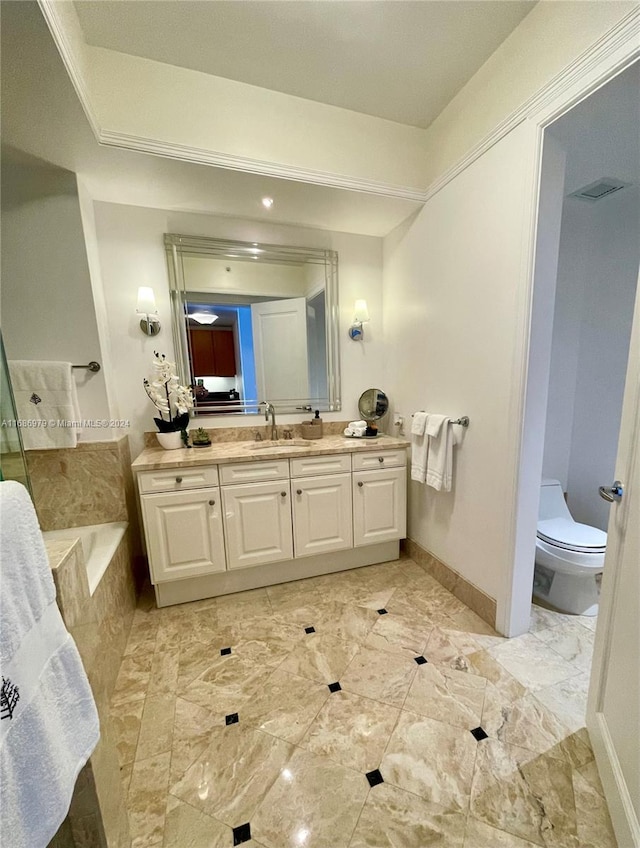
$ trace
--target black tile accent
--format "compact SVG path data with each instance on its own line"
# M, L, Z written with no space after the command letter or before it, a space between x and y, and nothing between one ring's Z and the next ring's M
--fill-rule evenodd
M420 655L421 656L414 657L414 661L419 665L426 664L428 661L424 656Z
M379 784L385 782L379 770L377 769L366 774L366 777L371 787L373 787Z
M479 727L475 728L470 731L471 733L478 742L488 738L488 735L480 725Z
M232 651L231 647L227 647L220 650L220 655L223 656L229 655L233 652Z
M314 633L316 632L314 627L312 626L310 626L305 628L305 633L309 634Z
M233 845L236 846L251 840L251 833L250 824L248 822L233 828Z
M379 615L383 615L388 614L388 611L384 608L380 608L382 609L378 609L377 611Z
M333 682L335 683L328 684L329 691L333 693L341 690L341 686L339 682Z
M225 716L225 724L228 726L239 722L239 717L238 713L234 713Z

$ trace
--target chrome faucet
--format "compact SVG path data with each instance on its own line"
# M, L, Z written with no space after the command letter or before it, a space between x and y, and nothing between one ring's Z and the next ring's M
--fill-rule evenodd
M271 416L271 441L277 441L277 430L275 416L275 409L274 405L267 401L265 401L260 404L265 406L265 421L269 422L269 416Z

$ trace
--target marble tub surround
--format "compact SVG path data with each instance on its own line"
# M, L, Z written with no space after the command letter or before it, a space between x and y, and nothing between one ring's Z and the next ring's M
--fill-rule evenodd
M584 672L572 667L553 645L565 650L565 639L582 644L579 626L593 639L589 624L548 613L544 627L514 640L503 640L413 560L401 560L158 610L149 592L140 599L112 705L134 848L196 848L241 845L269 848L335 848L533 848L617 848L584 724ZM567 676L552 683L525 675L520 664L527 652L539 662L567 671ZM160 684L154 677L153 668L162 669ZM512 654L501 648L519 644Z
M119 783L119 769L116 741L119 737L119 729L114 728L109 707L120 667L136 605L136 596L131 569L131 546L126 532L94 593L90 596L81 542L77 540L49 540L45 542L57 591L57 600L66 626L77 645L97 705L101 732L99 742L77 782L68 818L74 841L68 843L69 848L130 848L129 829L124 793Z
M264 459L316 456L343 453L376 452L384 449L405 448L409 445L406 440L384 435L372 440L347 438L342 435L325 435L320 439L309 441L308 447L280 445L264 451L255 450L255 439L246 440L250 432L244 434L241 440L214 441L211 446L199 449L189 448L166 451L158 447L146 447L131 465L134 472L174 467L179 468L192 466L257 461Z

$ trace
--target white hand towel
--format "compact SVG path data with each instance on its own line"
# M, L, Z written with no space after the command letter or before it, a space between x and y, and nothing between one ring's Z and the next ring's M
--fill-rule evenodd
M367 423L363 420L358 420L360 421L354 421L349 423L347 427L355 429L361 428L365 428L367 427Z
M418 411L413 414L411 430L411 434L414 435L420 436L424 434L428 417L428 413L422 411Z
M437 414L429 414L425 430L426 434L431 437L438 437L443 423L447 419L445 415Z
M416 412L413 419L411 433L411 479L424 484L426 480L429 444L429 440L426 434L426 425L428 418L428 414L424 412Z
M452 482L453 460L453 448L456 442L454 432L449 419L445 417L439 429L439 435L435 437L429 437L429 443L426 479L426 484L437 490L451 491Z
M2 663L2 689L0 701L0 784L3 788L0 809L0 844L17 848L35 848L49 843L67 814L78 773L86 762L99 738L99 721L92 694L75 643L65 628L55 600L55 589L33 505L25 488L19 482L0 482L0 575L2 586L0 601L0 655Z
M77 396L76 386L71 363L59 362L45 362L22 360L13 360L8 363L18 416L19 419L31 421L41 426L26 426L21 429L24 449L46 449L77 447L78 427L60 426L50 422L78 422L81 418Z

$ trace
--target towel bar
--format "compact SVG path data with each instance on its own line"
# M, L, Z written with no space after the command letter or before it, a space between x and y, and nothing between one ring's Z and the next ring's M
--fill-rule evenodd
M455 424L464 427L469 427L470 420L468 416L463 416L459 418L450 421L451 424ZM412 417L415 415L413 414L410 416Z
M102 369L99 363L95 361L91 361L86 365L72 365L72 368L77 369L86 369L92 372L98 372Z

